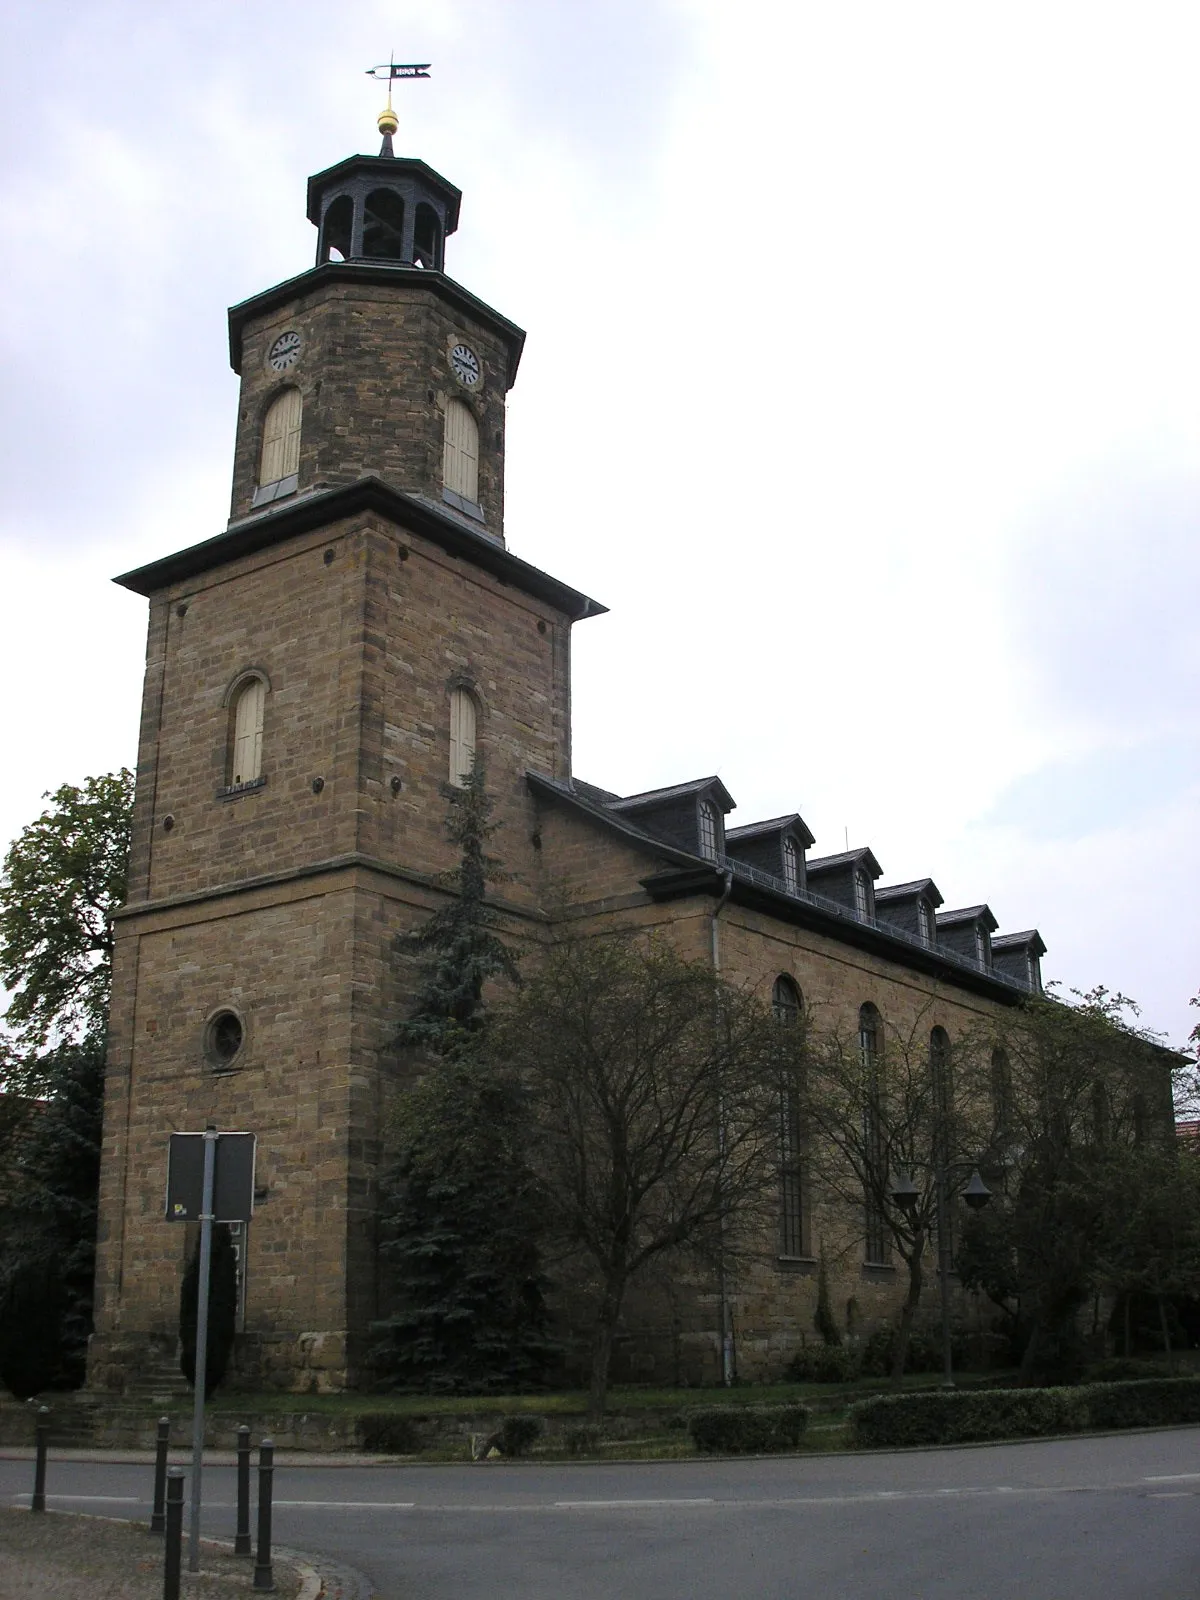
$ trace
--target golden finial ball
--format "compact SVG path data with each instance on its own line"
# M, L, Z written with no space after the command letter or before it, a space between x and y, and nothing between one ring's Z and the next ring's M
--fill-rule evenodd
M377 123L380 133L387 135L395 134L398 129L398 118L393 109L389 107L380 113Z

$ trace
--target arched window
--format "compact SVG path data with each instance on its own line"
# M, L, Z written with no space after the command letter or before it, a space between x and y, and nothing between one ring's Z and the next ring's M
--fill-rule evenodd
M379 189L368 194L364 207L363 254L368 258L401 261L403 257L404 202L393 190Z
M797 893L801 887L800 876L800 850L794 838L790 835L785 835L782 842L783 873L785 885L790 892Z
M985 968L990 965L991 957L990 937L987 931L981 924L977 924L975 932L977 960L980 966Z
M940 1122L944 1124L952 1112L953 1090L950 1040L946 1030L939 1026L931 1030L929 1052L930 1068L935 1110Z
M302 401L299 389L290 387L283 390L272 402L264 417L259 477L259 486L275 484L298 473L302 411Z
M890 1265L890 1238L881 1202L891 1178L883 1116L882 1019L876 1007L868 1002L860 1008L858 1022L858 1049L862 1069L865 1263L869 1265Z
M446 489L472 503L478 503L479 428L474 416L467 404L453 398L446 406L444 434L443 480Z
M253 675L237 690L232 706L228 772L229 787L243 786L254 782L262 776L262 748L266 685L262 678Z
M464 787L473 770L476 751L476 707L474 699L467 690L459 688L452 691L450 697L450 752L449 781L455 786Z
M1001 1135L1011 1130L1013 1091L1011 1065L1006 1051L998 1047L992 1051L990 1067L990 1084L994 1131L996 1135Z
M441 252L441 230L436 212L426 201L417 205L415 213L414 250L414 265L440 271L442 265Z
M926 945L933 945L933 920L928 902L923 898L918 898L916 906L919 939Z
M332 258L349 259L351 251L353 216L353 203L349 195L342 195L331 202L326 211L322 222L320 260L326 261Z
M796 984L789 976L782 974L775 979L772 991L772 1009L776 1020L785 1025L792 1026L799 1022L802 1014L802 997Z
M699 812L699 831L700 853L706 858L714 861L718 859L719 822L717 809L711 801L700 801Z

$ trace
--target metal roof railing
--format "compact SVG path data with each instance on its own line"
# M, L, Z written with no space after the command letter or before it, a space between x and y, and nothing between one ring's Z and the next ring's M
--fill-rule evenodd
M791 888L783 878L728 855L719 855L716 863L733 872L734 876L813 907L839 920L870 928L897 942L938 957L949 964L984 976L1019 993L1031 993L1029 985L989 964L923 939L903 927L817 893L807 888Z

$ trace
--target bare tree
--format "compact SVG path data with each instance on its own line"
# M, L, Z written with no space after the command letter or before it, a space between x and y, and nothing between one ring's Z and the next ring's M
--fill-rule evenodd
M929 1027L924 1013L907 1034L887 1029L874 1007L863 1006L856 1034L809 1035L802 1107L808 1142L808 1166L814 1182L845 1205L845 1217L860 1219L854 1243L862 1242L867 1260L884 1264L894 1250L907 1268L907 1289L892 1354L892 1378L903 1375L911 1332L924 1288L926 1251L936 1234L940 1182L948 1228L953 1206L987 1142L986 1124L974 1075L975 1051L964 1046L955 1052L943 1030Z
M597 1415L605 1406L613 1341L629 1284L653 1260L684 1249L720 1262L753 1238L767 1196L774 1198L779 1180L781 1080L801 1067L803 1029L781 1027L759 998L722 983L707 964L689 963L668 949L610 937L563 943L496 1014L486 1051L522 1077L538 1127L535 1147L555 1232L569 1250L584 1258L600 1282L593 1317L590 1405Z

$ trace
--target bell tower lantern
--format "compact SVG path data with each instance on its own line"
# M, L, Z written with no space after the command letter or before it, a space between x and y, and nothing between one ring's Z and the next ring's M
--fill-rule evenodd
M444 273L445 240L458 226L461 191L420 159L396 156L391 143L397 120L390 107L378 118L384 141L378 156L354 155L308 179L306 213L318 231L317 262L311 269L229 310L231 363L241 379L230 525L316 493L373 478L459 518L470 531L502 545L505 397L515 377L525 334Z

